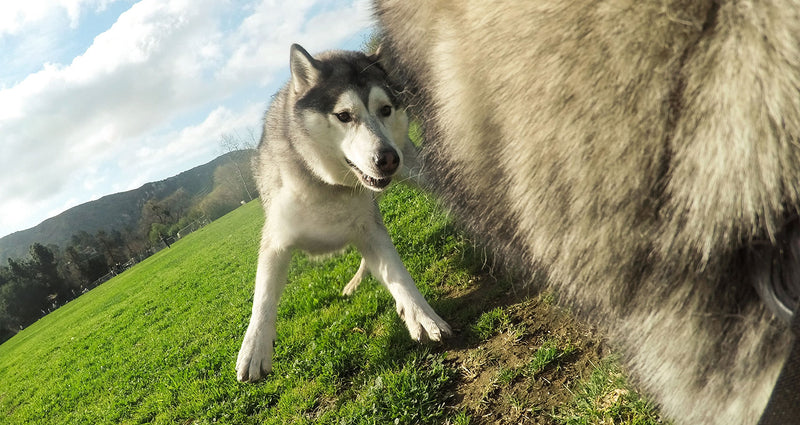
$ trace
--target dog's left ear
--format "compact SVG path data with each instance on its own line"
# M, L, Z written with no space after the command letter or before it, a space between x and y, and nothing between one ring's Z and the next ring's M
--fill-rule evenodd
M320 62L312 57L304 48L297 44L291 46L290 56L291 82L295 93L300 93L305 91L317 82L321 74L321 69Z
M377 47L373 53L367 55L367 60L375 67L381 70L384 74L389 75L387 71L384 63L386 59L385 57L385 51L382 41Z
M380 62L381 58L381 53L383 49L383 43L380 43L374 52L367 56L370 61L375 62Z

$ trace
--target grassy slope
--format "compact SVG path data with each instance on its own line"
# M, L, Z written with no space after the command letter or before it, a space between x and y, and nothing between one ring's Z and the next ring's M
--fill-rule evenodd
M597 357L596 343L583 341L581 331L563 331L555 339L531 321L531 300L507 302L508 282L482 285L491 278L479 270L470 246L428 198L403 187L392 189L382 202L385 219L407 267L434 308L453 325L458 335L442 346L412 343L388 293L370 276L349 300L338 293L357 269L359 256L351 251L328 261L314 262L295 254L287 288L279 309L278 337L273 374L258 385L236 383L233 363L249 318L257 248L263 215L257 202L251 203L173 245L134 268L54 312L0 346L0 417L13 424L196 423L266 424L275 423L484 423L491 417L537 417L537 423L591 423L601 419L615 423L656 423L650 409L627 391L615 370L587 381L592 385L575 385L576 378L593 373L581 366ZM556 408L518 395L539 391L585 394ZM643 405L631 414L626 399Z

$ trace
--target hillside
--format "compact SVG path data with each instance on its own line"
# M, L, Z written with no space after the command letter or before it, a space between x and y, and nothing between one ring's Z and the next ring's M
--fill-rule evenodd
M105 231L135 229L140 221L144 204L151 199L162 199L182 188L192 197L198 197L209 194L214 189L214 174L218 167L230 162L233 155L241 155L241 152L232 152L221 156L208 163L196 167L164 180L145 184L137 189L105 196L99 199L76 206L29 229L13 233L0 239L0 265L5 265L8 258L21 258L26 256L31 245L36 242L46 245L54 244L63 247L68 243L73 235L82 231L93 234L100 230Z
M603 358L607 352L597 336L554 305L554 294L536 294L481 267L485 260L428 197L402 186L391 188L381 202L381 210L399 253L427 300L453 327L455 335L438 345L412 342L389 293L370 276L350 298L339 293L358 267L359 257L354 251L320 262L295 254L279 308L274 373L258 384L237 383L233 364L250 315L262 210L254 201L192 234L38 321L0 346L0 415L7 424L260 424L545 424L549 425L606 424L656 425L664 422L626 385L617 365Z

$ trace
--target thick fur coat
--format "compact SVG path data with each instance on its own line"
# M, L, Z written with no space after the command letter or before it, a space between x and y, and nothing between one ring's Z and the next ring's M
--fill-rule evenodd
M500 2L465 0L378 0L375 9L385 35L384 52L410 83L411 101L424 124L427 178L476 235L498 249L509 261L531 272L544 271L567 303L608 333L642 388L651 394L668 416L683 424L755 424L764 408L792 340L788 326L767 309L754 288L759 279L773 280L796 273L799 264L783 248L797 242L797 231L788 230L800 204L800 1L560 1Z
M350 294L368 269L395 298L397 312L406 324L412 339L438 340L451 333L448 324L437 315L420 293L396 250L384 225L375 198L408 165L403 162L415 155L415 149L408 138L409 124L405 109L394 94L393 84L374 56L342 51L325 52L313 57L298 44L290 48L291 80L274 98L265 116L263 133L254 165L265 218L258 260L251 318L235 364L239 381L258 381L272 371L278 304L287 280L288 269L293 251L301 250L313 255L323 255L338 252L351 244L363 255L361 266L345 291Z

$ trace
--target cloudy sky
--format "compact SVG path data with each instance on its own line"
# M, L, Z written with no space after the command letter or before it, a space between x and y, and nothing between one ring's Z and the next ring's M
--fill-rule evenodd
M360 49L373 29L368 0L26 0L0 2L0 237L30 227L73 206L110 194L136 188L149 181L160 180L209 161L223 152L219 142L222 135L259 136L261 118L271 96L288 77L289 45L296 41L312 52L335 48Z

